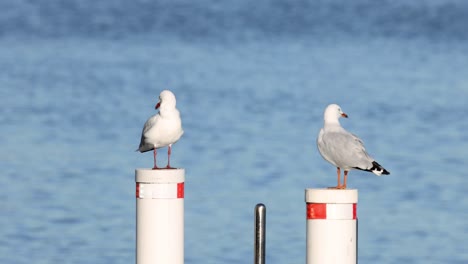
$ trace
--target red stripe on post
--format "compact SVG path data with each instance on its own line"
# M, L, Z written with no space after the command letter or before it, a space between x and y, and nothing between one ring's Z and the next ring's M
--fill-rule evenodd
M184 182L180 183L178 183L177 186L177 198L184 198Z
M140 192L140 184L138 183L136 183L136 198L139 198Z
M353 219L357 219L357 205L355 202L353 205Z
M326 204L324 203L307 203L307 219L326 219Z

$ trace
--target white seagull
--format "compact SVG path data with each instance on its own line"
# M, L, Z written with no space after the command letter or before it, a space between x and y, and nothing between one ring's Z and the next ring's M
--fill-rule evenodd
M168 162L166 168L169 169L173 169L170 165L171 146L178 141L184 132L182 126L180 114L176 107L176 99L174 94L168 90L163 90L159 96L159 102L156 104L155 109L159 109L159 112L148 119L144 125L142 132L139 148L135 151L140 151L141 153L153 150L154 152L154 165L153 169L158 169L156 159L157 149L168 146Z
M346 189L348 170L355 169L369 171L379 176L390 174L387 170L386 170L370 156L366 151L362 140L353 134L347 131L340 125L339 120L340 117L348 118L348 115L344 113L339 105L335 104L329 104L325 110L324 115L324 126L320 131L317 140L317 146L320 153L325 160L329 162L337 168L338 183L336 187L329 187L335 189ZM344 171L344 183L341 185L340 178L340 172L342 168Z

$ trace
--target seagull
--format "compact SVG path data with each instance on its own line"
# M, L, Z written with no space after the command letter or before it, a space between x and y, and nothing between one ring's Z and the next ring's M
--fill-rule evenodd
M348 171L352 169L362 170L371 172L379 176L391 174L377 162L366 152L363 141L355 135L349 132L342 127L339 122L340 117L348 118L347 114L343 112L340 106L336 104L329 104L325 110L324 115L324 125L318 134L317 143L318 150L323 158L337 168L338 183L336 187L329 187L332 189L346 189L347 185L347 179ZM344 169L344 181L342 185L340 179L341 169Z
M170 165L171 146L178 141L184 132L182 126L180 114L176 107L176 99L174 94L168 90L163 90L159 96L159 102L156 104L155 109L160 109L158 113L150 117L143 126L140 144L138 149L135 151L140 151L141 153L153 150L154 154L154 165L153 169L158 169L156 160L157 148L168 147L168 161L166 169L174 169Z

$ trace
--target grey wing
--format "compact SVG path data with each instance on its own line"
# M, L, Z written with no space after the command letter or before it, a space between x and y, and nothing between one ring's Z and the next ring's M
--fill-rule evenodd
M149 144L146 140L145 134L155 125L157 120L155 117L156 116L153 116L149 118L145 123L142 130L140 142L139 147L137 150L143 153L144 152L149 151L154 149L154 145L153 144Z
M154 145L146 143L145 140L145 138L142 134L140 144L138 149L135 151L146 152L154 149Z
M356 136L346 131L340 132L332 132L328 133L324 136L324 140L328 146L330 154L332 152L333 159L338 166L344 169L348 169L355 168L365 169L371 166L373 160L366 151L364 146L363 141Z

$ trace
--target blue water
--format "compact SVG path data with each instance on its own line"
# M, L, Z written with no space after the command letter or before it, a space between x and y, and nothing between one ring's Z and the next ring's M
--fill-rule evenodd
M135 200L134 168L152 167L152 154L136 152L143 123L152 113L160 91L169 88L176 94L185 132L183 137L173 148L172 165L186 169L185 202L185 246L186 264L251 263L253 258L253 208L259 201L267 205L267 263L305 263L305 188L321 188L335 184L335 169L321 158L315 146L315 138L322 124L322 111L328 103L339 103L350 118L341 125L364 139L368 151L392 174L384 177L353 170L348 178L350 187L359 189L359 263L468 263L468 201L466 189L468 181L464 167L468 153L468 30L468 5L465 1L445 0L408 3L404 1L236 1L228 4L215 1L111 1L99 3L88 0L60 2L1 1L0 28L0 187L0 263L133 263L135 254ZM164 155L159 155L161 165L166 163Z

